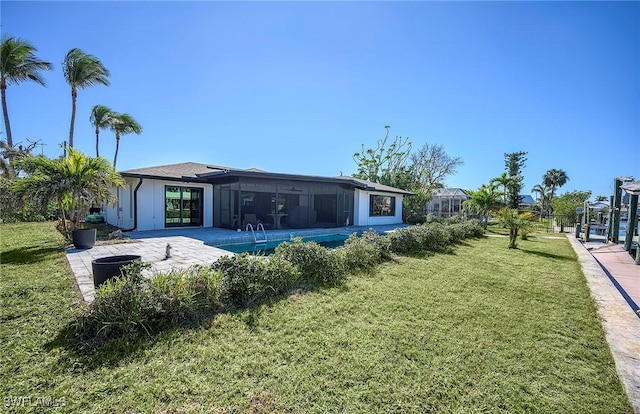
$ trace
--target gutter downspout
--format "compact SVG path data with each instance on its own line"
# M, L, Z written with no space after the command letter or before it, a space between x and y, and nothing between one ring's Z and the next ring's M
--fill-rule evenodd
M137 205L138 207L137 198L137 193L144 179L139 177L139 181L137 185L134 190L133 197L133 214L134 224L132 228L126 229L120 229L124 232L127 232L136 230L137 226Z

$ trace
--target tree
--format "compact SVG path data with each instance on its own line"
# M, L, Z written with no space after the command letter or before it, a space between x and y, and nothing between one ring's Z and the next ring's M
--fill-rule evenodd
M577 222L577 217L576 208L581 208L584 206L584 202L589 199L591 195L591 191L573 191L571 192L567 192L553 199L553 210L557 216L569 217L569 220L573 219L574 222Z
M374 182L379 182L383 174L386 178L387 182L396 181L396 175L406 170L407 164L407 160L411 150L411 143L408 138L403 138L398 136L387 146L390 126L387 125L385 137L377 141L376 148L370 148L365 150L364 144L362 144L362 151L354 154L353 158L358 167L358 171L354 177Z
M499 177L493 178L490 182L490 184L494 184L498 185L502 187L502 189L501 193L503 201L506 206L507 202L507 190L509 187L511 183L512 178L509 176L507 172L503 172Z
M549 169L543 176L543 182L550 190L550 204L551 208L550 213L553 213L553 201L555 194L556 189L563 186L569 179L565 171L561 169Z
M110 85L108 78L109 72L98 58L92 55L88 54L77 48L73 48L67 54L63 63L64 77L71 88L72 106L68 146L73 148L73 139L76 109L77 94L77 90L86 88L100 84L107 86Z
M455 173L457 168L463 164L461 157L452 157L446 154L442 145L430 145L426 143L416 152L411 154L410 158L415 181L417 185L415 189L424 192L431 192L433 189L443 187L445 178Z
M496 211L502 207L503 203L501 199L502 194L497 187L492 184L487 185L482 185L477 191L468 191L471 197L471 198L463 203L463 210L470 213L479 215L485 229L487 229L488 217L492 212Z
M109 108L103 105L94 105L91 111L90 120L91 124L95 127L96 141L96 157L99 157L99 134L101 129L106 129L110 127L111 122L112 118L115 113Z
M30 199L24 200L17 196L13 190L13 185L17 178L23 174L19 166L20 160L30 156L32 151L36 146L41 145L40 140L36 141L28 141L30 145L24 146L20 143L10 147L5 141L0 141L0 207L0 218L2 222L31 221L41 221L51 217L51 209L49 204L45 203L41 203L37 200ZM9 159L14 160L9 163Z
M518 210L521 199L520 193L523 187L524 179L522 172L526 162L526 156L527 152L519 151L521 152L505 153L505 168L507 173L510 178L507 188L507 204L509 208Z
M550 207L550 195L549 188L542 184L538 184L533 187L531 191L538 194L536 198L537 201L540 201L540 211L542 216Z
M599 195L600 196L596 196L595 199L596 202L605 202L609 201L609 198L607 196Z
M9 36L2 39L0 54L0 86L3 114L7 138L6 142L9 147L13 147L13 141L8 112L6 97L6 89L9 84L17 84L29 80L46 87L46 81L42 76L41 72L45 70L51 70L53 67L51 63L41 60L34 54L37 50L32 44L25 40Z
M28 176L15 181L14 189L19 196L25 199L38 200L43 203L53 201L58 206L63 223L64 232L67 237L70 231L66 225L67 216L72 224L72 229L78 226L81 215L92 202L107 202L116 201L110 189L115 186L124 186L123 180L106 159L101 157L91 158L72 148L68 148L68 156L60 159L50 159L41 155L27 157L18 162Z
M110 128L115 134L116 142L115 154L114 156L113 167L115 170L119 148L120 136L132 133L139 134L142 132L142 128L132 116L126 113L120 114L113 114L111 117Z
M530 212L520 213L515 209L507 208L503 208L497 214L499 221L507 228L509 228L509 243L508 248L513 249L517 248L517 241L518 233L522 230L528 230L531 226L531 220L532 216Z

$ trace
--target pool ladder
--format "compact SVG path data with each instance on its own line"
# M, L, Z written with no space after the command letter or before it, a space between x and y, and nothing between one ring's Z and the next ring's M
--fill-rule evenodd
M255 232L251 223L247 223L245 230L246 231L252 230L251 231L254 238L254 243L258 244L261 243L267 243L267 237L265 229L262 223L260 222L259 222L256 227ZM258 235L260 234L260 230L262 230L263 239L258 239Z

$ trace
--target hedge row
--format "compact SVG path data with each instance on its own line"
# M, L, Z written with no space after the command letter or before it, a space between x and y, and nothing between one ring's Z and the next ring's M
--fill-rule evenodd
M371 230L358 237L352 234L341 248L327 249L314 242L303 242L299 239L280 244L273 255L268 257L243 254L221 258L210 267L196 267L185 270L178 270L148 278L142 278L142 265L128 267L123 276L108 282L96 292L96 299L82 313L74 327L74 336L83 345L91 345L113 338L129 337L141 334L151 335L168 327L195 320L226 309L244 307L287 292L295 286L336 284L343 280L347 275L370 270L395 254L417 254L427 251L437 251L470 237L479 237L484 233L479 221L448 222L435 222L398 229L385 237Z

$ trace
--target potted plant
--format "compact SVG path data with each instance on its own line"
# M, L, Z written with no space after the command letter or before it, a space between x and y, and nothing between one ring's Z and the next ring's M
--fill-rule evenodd
M100 157L90 157L72 148L67 148L68 153L66 157L53 160L43 156L30 156L20 160L21 166L27 176L16 181L15 188L17 194L23 197L45 201L53 200L58 205L61 221L60 230L66 237L71 239L77 248L85 249L93 247L96 239L96 228L85 228L80 218L85 215L91 203L114 202L116 198L110 190L115 186L123 186L124 182L106 158Z

